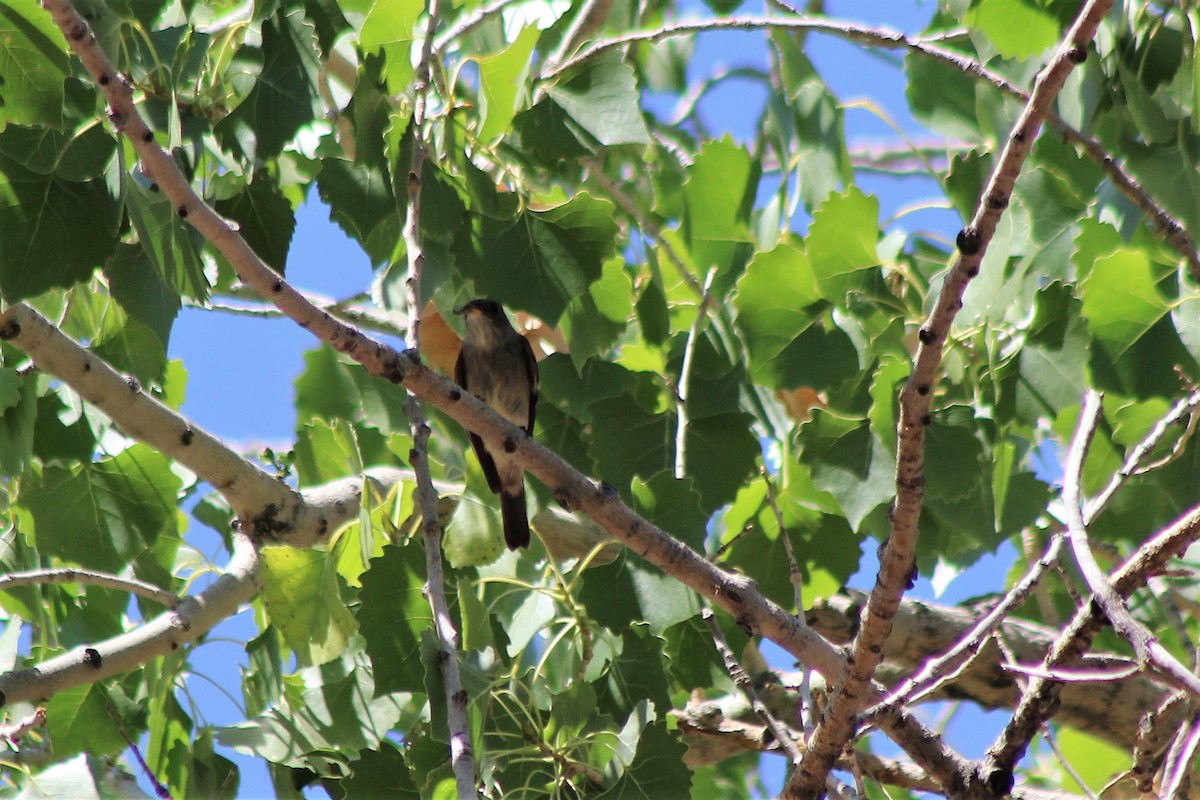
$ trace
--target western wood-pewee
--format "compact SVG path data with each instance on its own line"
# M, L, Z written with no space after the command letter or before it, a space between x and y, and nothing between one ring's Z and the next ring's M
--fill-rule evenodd
M489 299L474 299L455 312L465 315L467 333L455 369L455 380L502 416L532 435L538 392L538 369L530 343L512 327L499 303ZM512 550L529 545L530 535L526 507L523 470L509 454L488 447L479 436L471 432L470 439L490 489L500 496L503 527L507 547Z

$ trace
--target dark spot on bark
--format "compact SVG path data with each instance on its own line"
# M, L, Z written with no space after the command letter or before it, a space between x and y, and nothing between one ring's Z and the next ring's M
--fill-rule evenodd
M84 649L84 663L94 669L100 669L102 665L102 657L98 650L90 647Z
M184 206L180 206L177 210L178 216L182 219L186 219L188 215L188 209Z
M462 397L461 391L456 388L450 390L448 395L450 400L455 402L459 401Z
M505 452L511 454L517 449L517 444L511 436L505 439L503 443L503 448Z
M275 280L272 286L272 292L277 293L282 291L283 286L283 282L280 280Z
M924 414L921 418L921 424L924 426L929 426L932 421L931 414Z
M614 499L619 495L618 490L612 484L602 480L598 488L599 494L606 499Z
M135 393L140 392L141 388L139 380L135 377L131 376L127 376L126 383L130 390Z
M110 76L106 73L102 73L98 78L98 82L101 86L105 86L109 84L111 80Z
M979 273L979 269L978 265L973 264L965 269L965 274L970 278L975 278Z
M921 328L918 333L918 338L921 343L927 345L931 345L935 341L936 337L933 331L927 328Z
M87 34L87 28L85 24L80 22L73 26L69 34L71 39L75 41L81 40Z
M16 321L11 321L0 326L0 340L10 340L20 335L21 331L20 325Z
M187 429L181 434L180 441L183 446L190 446L194 439L194 431L190 429Z
M326 536L328 532L329 526L328 520L325 518L321 518L318 525L317 535L320 537Z
M1086 47L1080 46L1073 46L1068 52L1068 59L1075 64L1080 64L1085 62L1087 58L1087 51Z
M930 384L921 384L916 387L917 394L924 396L928 395L930 391Z
M148 143L153 141L154 137L153 132L148 128L143 131L142 137L142 141Z
M1008 205L1008 198L999 195L989 194L986 201L989 208L996 210L1000 210L1006 208Z
M977 230L973 227L960 230L956 239L956 246L963 255L973 255L977 254L980 248L981 238Z

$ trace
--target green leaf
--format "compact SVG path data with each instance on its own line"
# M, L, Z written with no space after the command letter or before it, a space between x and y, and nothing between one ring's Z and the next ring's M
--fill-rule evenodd
M111 702L107 692L101 685L88 683L56 692L46 705L47 717L47 731L54 743L54 753L56 757L63 758L82 752L94 756L113 755L123 750L126 746L118 724L108 712Z
M286 14L281 11L262 24L262 70L249 94L232 112L212 128L222 145L248 161L269 159L280 154L287 143L303 126L318 118L323 113L316 81L320 69L313 26L307 22L303 10L298 9Z
M1082 310L1089 329L1097 343L1115 360L1121 358L1135 342L1147 333L1154 324L1168 312L1169 306L1156 288L1157 278L1146 255L1142 251L1121 250L1095 261L1090 274L1081 282Z
M352 763L353 774L338 784L345 798L361 798L386 797L401 800L420 800L421 794L413 779L400 748L388 741L382 741L378 748L365 751L358 760Z
M523 212L512 224L486 223L487 233L479 244L487 261L463 277L474 280L477 291L515 308L527 310L553 326L574 298L587 292L591 284L601 277L604 260L612 253L618 228L613 218L614 209L609 201L595 198L584 191L565 202L550 202Z
M1015 399L1018 417L1030 424L1047 415L1054 417L1064 408L1079 403L1080 387L1087 385L1086 367L1091 341L1080 313L1081 305L1068 287L1056 282L1039 291L1035 299L1034 316L1024 347L1020 349Z
M636 758L626 766L619 779L597 797L603 800L633 800L637 798L660 797L690 797L692 787L692 772L685 765L684 758L688 748L683 742L679 731L669 731L664 722L655 722L640 729L636 747ZM626 733L630 731L631 726L627 726Z
M0 460L0 474L15 477L24 472L33 453L40 402L37 396L36 379L22 379L15 369L0 368Z
M540 34L536 26L528 26L501 52L478 58L481 103L479 139L480 143L489 143L507 132L520 105L527 101L525 85L532 62L531 56Z
M337 769L336 778L351 772L347 765L362 751L376 748L401 716L401 698L378 690L365 655L356 649L325 665L305 668L289 679L289 688L282 703L251 720L237 725L217 729L217 741L223 746L288 767L312 770L328 776L331 765Z
M278 183L261 170L252 182L231 198L220 200L214 204L217 213L238 223L241 235L260 258L277 272L283 275L296 222L292 206L280 189Z
M144 188L135 181L128 181L127 186L127 210L143 249L172 291L190 299L203 300L208 297L209 285L198 250L195 231L182 220L165 195Z
M410 49L416 37L416 25L424 6L420 0L376 0L363 23L358 45L367 53L379 52L383 54L386 65L385 73L389 93L396 94L407 92L413 75L412 59Z
M45 125L61 129L64 103L64 81L70 71L66 44L52 19L35 0L7 0L0 8L0 131L10 124Z
M545 86L546 93L557 102L576 123L604 146L627 144L648 144L650 140L639 108L639 94L632 66L626 63L623 54L614 50L587 61L580 70L565 81Z
M975 142L982 138L981 125L976 105L978 81L957 68L921 55L908 54L904 60L907 83L905 95L914 120L951 139Z
M10 158L0 155L0 293L6 302L13 303L56 287L68 287L86 280L112 253L116 245L118 208L104 180L96 179L83 182L68 181L56 175L42 175L29 170Z
M93 463L69 468L48 465L39 481L25 486L21 494L21 502L32 514L36 527L38 545L47 553L74 563L111 572L118 572L164 531L173 528L181 480L172 472L169 459L145 445L131 446L116 456Z
M30 778L22 792L15 796L20 800L62 800L66 798L73 800L101 800L102 796L97 788L95 771L89 757L82 753L72 758L55 763Z
M720 140L707 142L687 170L687 177L683 186L684 211L681 231L692 261L704 271L716 266L720 275L730 277L714 283L714 292L719 295L728 289L736 275L731 270L739 267L750 254L750 244L753 240L749 230L749 220L761 174L761 165L741 146L736 144L728 136Z
M587 608L590 617L614 631L626 630L632 620L649 622L651 632L657 634L699 612L699 601L691 590L642 561L623 549L615 561L609 564L588 569L584 574L583 587L578 598Z
M894 456L886 449L864 421L840 417L817 409L810 421L800 429L799 440L803 448L802 461L811 469L814 485L820 490L829 492L837 501L851 527L857 531L868 514L891 500L895 490L895 475Z
M362 575L361 604L357 617L373 670L374 679L380 693L402 691L423 692L425 677L420 658L420 633L433 624L428 603L422 593L425 577L425 563L422 548L416 543L405 546L386 546L383 556L372 560L369 570Z
M815 212L806 241L807 253L812 272L822 297L837 305L844 304L846 293L863 287L867 272L878 268L880 260L876 250L876 242L879 235L878 200L861 192L858 188L852 187L841 194L830 195Z
M346 649L350 636L355 632L355 621L346 608L339 591L334 562L325 550L284 547L267 547L262 550L262 596L273 625L280 631L302 665L323 664L336 658Z
M1059 25L1056 19L1044 11L1040 4L1026 0L979 0L978 4L968 13L966 20L967 24L983 33L1005 59L1024 59L1038 55L1056 43L1059 37Z
M127 314L153 332L165 353L169 344L172 327L181 307L180 295L168 285L145 249L137 245L121 243L104 268L108 281L110 294L116 299Z
M1128 751L1096 736L1063 726L1057 733L1058 746L1064 759L1072 766L1073 773L1063 774L1062 790L1072 792L1097 791L1117 775L1128 769L1131 761ZM1078 775L1087 786L1080 786L1073 775Z
M501 518L495 505L483 502L472 496L468 495L460 497L451 523L444 533L443 546L446 557L450 564L457 569L465 567L490 564L500 557L505 548Z
M320 199L330 207L330 218L349 236L360 244L375 266L388 262L392 257L401 238L402 219L398 214L388 178L379 168L334 158L327 158L322 161L317 183Z
M635 624L622 629L620 654L611 662L605 675L594 684L597 690L597 710L619 719L627 717L641 704L650 703L657 714L664 714L672 707L664 659L665 642L645 624Z

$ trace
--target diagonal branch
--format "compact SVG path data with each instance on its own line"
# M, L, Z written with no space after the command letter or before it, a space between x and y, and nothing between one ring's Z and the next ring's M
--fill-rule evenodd
M958 237L959 253L947 275L932 313L919 332L919 345L911 377L901 392L898 428L897 495L891 509L891 534L882 552L878 576L844 672L835 687L824 716L811 737L809 754L785 788L784 797L808 797L819 791L843 746L853 734L853 717L862 705L866 687L882 658L883 646L891 632L893 619L914 568L918 525L924 497L925 428L931 423L931 404L943 347L969 282L978 274L982 260L1008 202L1019 173L1056 96L1076 64L1085 58L1088 46L1113 0L1088 0L1048 66L1039 74L1029 101L1006 141L971 223ZM1012 788L1012 774L986 789L1001 794Z
M58 568L56 569L41 569L0 575L0 591L6 591L19 586L62 584L90 585L127 592L150 600L169 609L177 607L181 601L178 596L145 581L85 569L71 568Z

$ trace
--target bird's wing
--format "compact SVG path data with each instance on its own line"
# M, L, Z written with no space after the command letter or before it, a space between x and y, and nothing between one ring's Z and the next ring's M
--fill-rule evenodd
M474 433L469 432L469 438L473 449L491 491L498 495L501 491L501 484L496 466L482 439ZM460 352L455 368L455 380L462 387L469 390L465 362Z
M531 345L526 337L521 336L530 385L530 392L528 414L528 422L524 429L532 436L534 428L536 409L539 393L539 375L537 363Z

